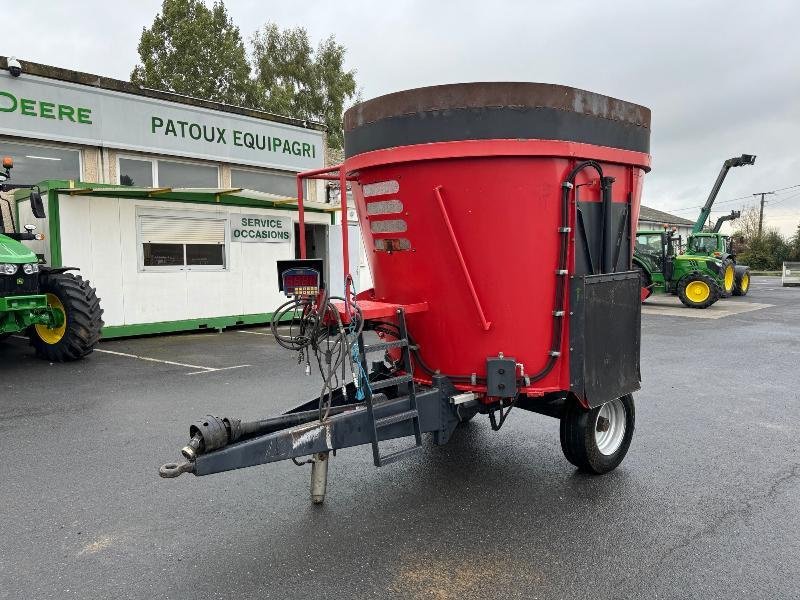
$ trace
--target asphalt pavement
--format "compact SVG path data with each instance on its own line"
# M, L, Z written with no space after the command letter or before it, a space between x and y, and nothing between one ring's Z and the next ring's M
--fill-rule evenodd
M642 390L636 394L637 428L629 455L617 470L600 478L577 473L561 455L557 420L516 410L498 434L480 416L456 432L448 445L439 448L426 440L424 452L380 470L373 466L369 446L342 451L331 461L327 502L320 507L309 504L309 468L280 463L206 477L158 478L158 465L177 459L190 422L207 413L255 418L278 413L318 394L319 384L261 329L109 341L83 362L55 366L36 359L23 339L0 342L0 599L110 599L427 598L438 600L477 598L687 598L800 598L800 288L781 288L778 278L757 277L749 296L719 302L765 306L709 319L687 318L673 309L644 311L642 341Z

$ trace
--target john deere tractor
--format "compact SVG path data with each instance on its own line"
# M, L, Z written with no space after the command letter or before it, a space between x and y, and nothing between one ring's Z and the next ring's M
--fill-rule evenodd
M711 231L702 231L710 215L711 208L718 194L722 184L730 168L754 164L757 156L744 154L725 161L714 185L705 204L702 208L687 241L686 254L701 260L706 257L712 257L721 260L723 265L721 285L723 296L728 296L732 295L743 296L749 291L750 279L750 270L748 266L737 264L736 258L729 236L719 233L721 227L724 222L740 217L740 211L733 211L728 215L724 215L717 220Z
M66 267L52 268L40 263L36 255L20 242L28 240L44 239L42 235L34 233L36 227L26 224L24 233L17 231L13 223L13 211L8 210L14 231L6 234L2 211L0 211L0 340L15 334L27 334L37 354L47 360L57 362L77 360L92 352L99 340L102 326L102 310L95 289L80 277L68 272L76 269ZM45 218L44 203L36 186L7 183L14 162L9 158L4 158L0 175L0 191L4 192L19 189L30 189L30 205L35 218Z
M675 251L680 239L670 230L647 230L637 232L633 263L634 269L638 270L642 279L642 301L654 293L670 293L677 294L683 304L691 308L704 309L714 304L722 295L723 261L714 257L700 257L687 254L679 254Z

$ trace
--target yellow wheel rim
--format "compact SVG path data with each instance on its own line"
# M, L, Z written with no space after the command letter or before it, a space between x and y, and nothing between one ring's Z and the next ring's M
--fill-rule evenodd
M701 303L707 300L710 295L710 288L704 281L691 281L686 287L686 295L693 303Z
M35 325L35 329L38 336L42 341L50 345L56 344L64 337L66 330L66 312L64 306L57 296L48 292L46 295L49 306L56 310L60 311L64 316L62 325L60 327L52 328L42 325Z
M746 274L743 274L741 279L740 288L743 292L745 292L749 289L749 285L750 279L749 273L744 273Z
M724 284L726 292L732 291L734 286L734 267L729 264L725 271L724 276Z

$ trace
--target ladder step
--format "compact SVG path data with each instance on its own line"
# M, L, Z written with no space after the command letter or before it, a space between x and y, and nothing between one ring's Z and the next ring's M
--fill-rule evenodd
M409 345L407 339L398 339L400 340L395 340L377 343L364 346L364 352L365 354L393 348L397 348Z
M384 466L402 459L409 455L421 450L423 446L414 446L380 457L380 466Z
M375 390L382 389L405 383L412 381L412 375L402 375L400 376L394 377L379 381L370 383L370 387L373 391Z
M376 428L386 427L398 423L411 420L418 417L418 413L417 410L409 410L386 417L380 418L375 420L375 424Z

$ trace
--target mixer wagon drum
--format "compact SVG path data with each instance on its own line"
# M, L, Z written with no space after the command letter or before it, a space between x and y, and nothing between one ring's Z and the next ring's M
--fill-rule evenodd
M189 472L201 475L301 456L314 456L317 490L331 450L368 443L377 466L388 464L422 447L421 434L431 431L435 444L446 443L458 423L478 414L487 415L492 428L499 431L513 410L525 410L561 419L561 443L566 458L581 469L598 474L616 468L629 448L635 424L633 392L639 389L640 279L631 262L643 177L649 169L650 111L642 106L574 88L539 83L472 83L428 87L391 94L358 104L345 113L345 163L298 175L299 216L303 219L303 180L320 178L351 188L375 287L355 295L348 275L343 299L328 297L319 264L301 259L279 267L279 283L291 299L274 314L292 327L275 329L277 342L305 357L317 357L325 386L324 393L286 414L250 424L223 419L193 427L187 463L162 467L163 477ZM353 374L353 382L331 387L331 371L345 365ZM383 441L406 437L413 445L387 456ZM344 273L350 273L346 219L342 220ZM343 351L341 355L323 347L332 338ZM342 214L346 214L347 194L342 193Z

